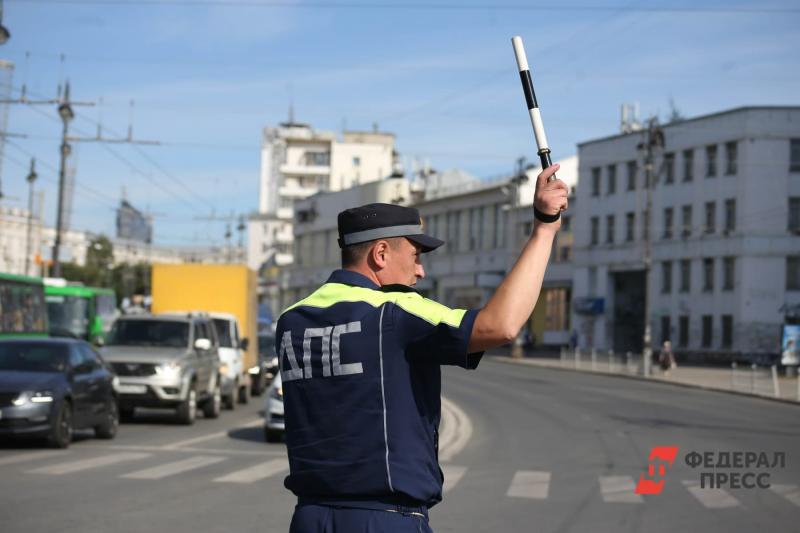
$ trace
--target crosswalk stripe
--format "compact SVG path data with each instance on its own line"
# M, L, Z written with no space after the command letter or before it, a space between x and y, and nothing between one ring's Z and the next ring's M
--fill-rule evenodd
M727 508L740 506L740 501L724 490L717 488L702 488L699 482L694 480L684 480L683 483L689 491L701 504L707 508Z
M772 484L770 488L774 492L779 495L783 497L795 505L800 507L800 490L797 485Z
M600 476L599 479L603 501L607 503L643 503L643 498L639 495L635 493L635 484L632 476Z
M46 458L58 455L64 455L69 452L61 450L55 450L51 451L38 451L12 455L7 457L0 458L0 466L21 463Z
M201 455L174 462L167 463L154 467L129 473L121 476L122 478L135 479L143 479L156 480L221 462L226 460L226 457L212 456L203 456Z
M453 488L461 479L464 475L467 469L466 467L454 465L442 465L442 469L444 477L443 492L447 492Z
M143 459L151 456L151 454L145 453L120 453L80 460L60 463L43 467L28 471L28 473L38 474L61 475L120 463L135 460Z
M550 472L538 471L517 471L514 476L507 492L508 497L539 499L546 499L548 496L550 479L551 475Z
M288 460L284 458L269 461L244 469L232 472L224 476L214 479L215 482L239 483L252 483L289 470Z

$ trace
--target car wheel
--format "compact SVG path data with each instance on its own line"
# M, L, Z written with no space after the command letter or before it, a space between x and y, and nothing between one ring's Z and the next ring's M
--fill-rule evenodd
M196 386L193 382L186 398L183 402L180 403L176 410L176 417L178 422L185 425L191 425L195 422L197 414L197 399Z
M246 384L239 387L238 399L239 403L244 404L248 404L250 399L250 387Z
M119 413L116 400L111 398L107 407L106 417L102 424L94 427L96 437L103 439L113 439L117 434L119 423Z
M220 417L222 399L221 396L221 388L218 379L212 395L204 404L203 407L203 413L205 418L214 419Z
M268 429L265 425L264 430L264 435L265 441L269 443L273 443L280 442L282 437L282 432L279 430Z
M69 401L63 401L59 407L56 415L51 423L51 427L49 435L49 442L54 448L65 449L71 444L73 430L72 419L72 407Z
M265 387L264 376L264 372L260 372L259 374L253 377L252 396L259 397L263 394Z
M237 401L239 386L237 381L232 387L230 394L223 397L223 400L225 408L232 411L235 410Z

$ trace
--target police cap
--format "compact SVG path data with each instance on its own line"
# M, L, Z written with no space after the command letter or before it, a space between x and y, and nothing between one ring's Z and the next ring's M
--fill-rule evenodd
M338 214L338 222L339 244L340 248L352 245L375 240L396 237L404 237L421 247L422 252L429 252L441 246L445 242L424 234L423 222L417 209L393 204L373 203L345 210Z

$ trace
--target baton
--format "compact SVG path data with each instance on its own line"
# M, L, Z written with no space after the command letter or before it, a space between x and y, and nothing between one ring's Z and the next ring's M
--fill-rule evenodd
M532 80L522 39L519 35L512 38L512 43L527 105L538 149L537 153L541 162L542 169L552 166L550 151L544 129L538 104L533 87ZM557 179L555 173L548 178L548 182Z

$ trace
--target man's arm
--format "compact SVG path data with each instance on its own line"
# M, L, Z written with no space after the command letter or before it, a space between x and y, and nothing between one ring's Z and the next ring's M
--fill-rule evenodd
M468 348L469 353L482 351L509 343L515 338L532 313L540 293L554 238L561 224L561 217L556 222L546 223L535 220L533 233L524 247L520 256L511 270L501 283L475 320ZM546 179L559 169L557 164L546 169L538 175L534 204L539 210L547 214L555 214L567 208L567 187L560 179L548 183Z

